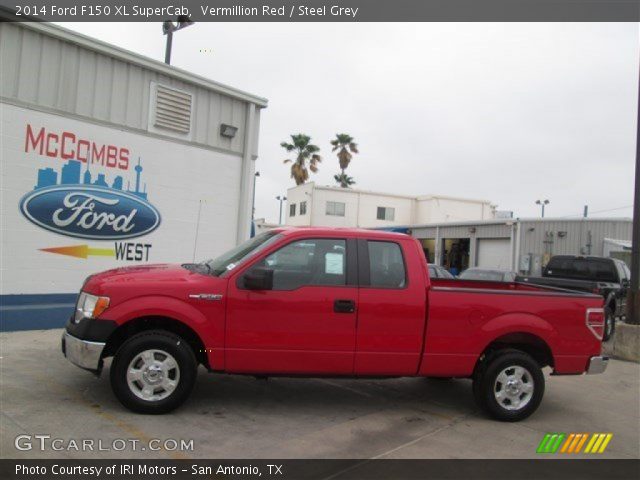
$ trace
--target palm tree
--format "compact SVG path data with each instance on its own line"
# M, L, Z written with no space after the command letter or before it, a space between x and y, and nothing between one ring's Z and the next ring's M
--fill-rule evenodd
M288 152L295 152L296 160L288 159L284 160L284 164L291 163L291 177L295 180L297 185L305 184L309 177L308 169L315 174L318 170L317 164L321 162L321 157L316 153L320 151L319 147L310 143L311 137L302 133L295 135L291 135L292 143L282 142L281 145ZM309 165L307 170L307 160Z
M341 175L335 175L334 178L341 187L346 188L355 183L352 178L346 175L345 171L353 157L353 154L359 153L357 146L353 139L350 135L342 133L343 134L336 134L336 138L330 142L333 147L331 151L339 150L337 154L341 171Z
M356 183L353 178L349 176L344 173L340 173L342 174L338 174L334 175L334 178L337 183L343 188L348 188Z

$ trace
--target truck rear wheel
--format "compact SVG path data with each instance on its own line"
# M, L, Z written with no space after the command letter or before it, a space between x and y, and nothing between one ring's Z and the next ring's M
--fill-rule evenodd
M110 374L111 385L115 395L123 405L134 412L150 414L160 414L170 412L182 404L188 397L195 383L197 371L197 362L190 346L178 336L166 331L155 330L137 334L125 342L118 350L111 365Z
M503 421L517 421L527 418L537 409L543 397L545 385L544 375L539 365L530 355L518 350L504 350L491 355L480 364L473 379L473 389L475 398L480 407L494 418Z
M613 310L609 307L605 307L605 321L603 337L603 341L609 341L612 337L614 333L615 329L615 318Z

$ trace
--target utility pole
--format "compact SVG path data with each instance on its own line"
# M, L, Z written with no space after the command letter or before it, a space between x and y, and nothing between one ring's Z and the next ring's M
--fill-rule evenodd
M630 287L628 291L627 304L627 311L626 322L637 325L640 324L640 228L640 75L639 77L638 116L636 146L635 185L634 197L632 242L631 263L630 267L631 275Z
M541 205L541 217L544 218L545 212L545 205L547 205L551 202L547 199L543 200L536 200L536 202L534 202L538 205Z
M285 196L277 196L276 199L279 200L280 204L279 211L279 225L282 225L282 208L283 202L287 200L287 197Z
M260 171L256 171L254 175L253 189L252 198L252 222L255 218L255 203L256 187L256 183L257 177L261 176L260 175Z

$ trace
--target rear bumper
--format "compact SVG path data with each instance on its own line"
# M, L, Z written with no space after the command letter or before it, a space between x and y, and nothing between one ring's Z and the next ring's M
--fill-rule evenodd
M604 372L608 366L609 358L605 356L594 356L590 358L587 368L587 374L599 374Z
M102 360L101 357L106 343L78 339L72 335L65 331L62 337L62 351L66 358L72 363L82 368L95 372L100 372Z

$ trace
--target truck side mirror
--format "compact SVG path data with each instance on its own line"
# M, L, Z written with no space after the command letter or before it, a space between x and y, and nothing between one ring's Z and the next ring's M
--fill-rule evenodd
M265 267L256 267L251 269L243 275L243 285L245 289L254 290L273 290L273 270Z

